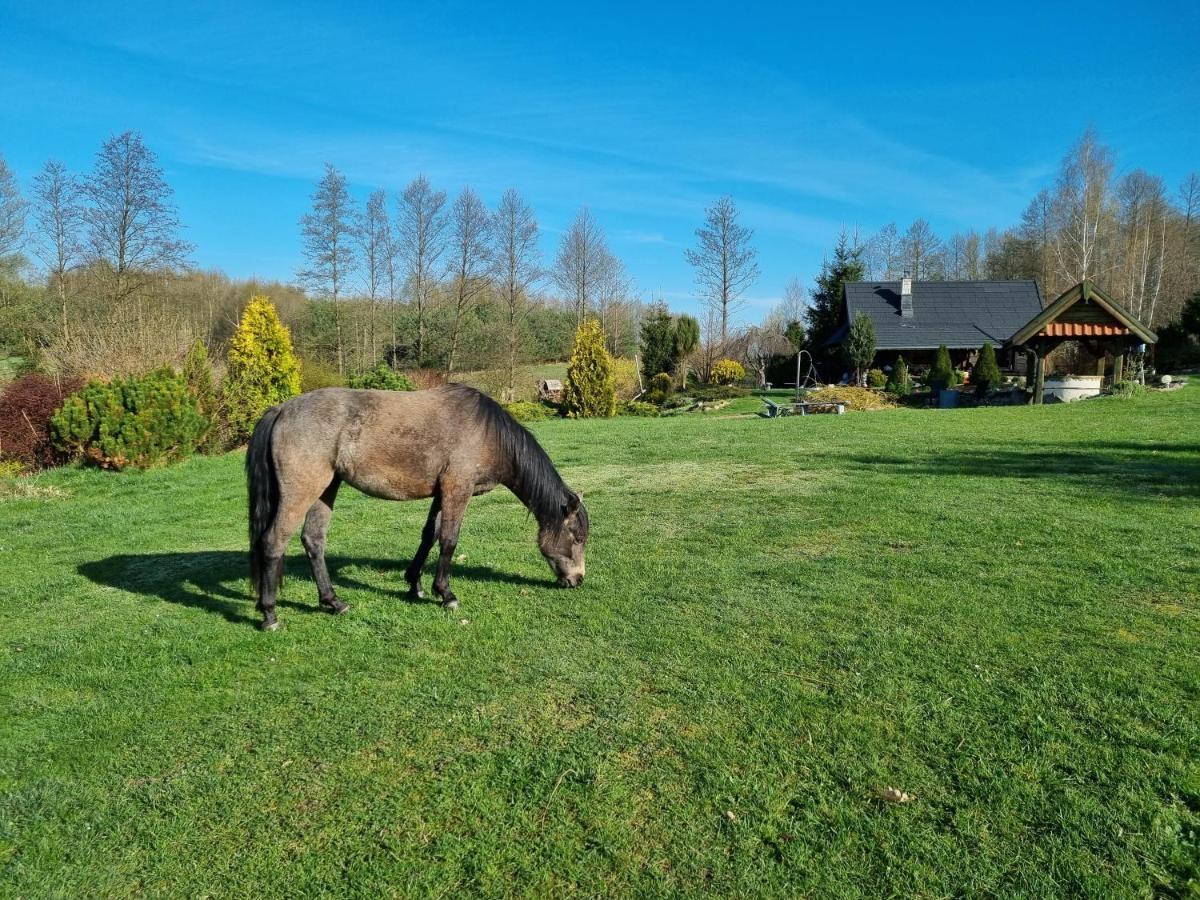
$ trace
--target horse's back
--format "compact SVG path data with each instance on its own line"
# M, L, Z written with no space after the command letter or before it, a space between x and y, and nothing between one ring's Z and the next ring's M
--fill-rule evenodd
M443 471L480 451L476 423L459 415L455 408L462 392L444 387L412 392L339 388L318 389L292 399L281 405L272 445L279 470L303 481L338 476L366 493L390 499L413 499L431 496Z

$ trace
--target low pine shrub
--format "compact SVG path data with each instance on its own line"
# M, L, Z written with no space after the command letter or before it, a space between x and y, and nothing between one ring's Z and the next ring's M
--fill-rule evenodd
M990 343L983 343L975 365L971 372L971 382L980 396L1000 388L1002 381L1002 377L997 362L994 349Z
M65 461L63 456L55 447L50 436L50 420L69 394L79 386L78 382L59 384L44 375L28 374L13 381L0 392L0 457L13 461L22 468L35 469L51 467Z
M869 370L867 377L868 386L874 390L884 390L887 384L887 375L880 369L877 368Z
M526 423L539 421L547 419L555 414L555 409L543 403L523 400L503 405L505 409L519 422Z
M661 406L673 392L673 385L671 376L666 373L658 373L651 378L646 398L647 403Z
M349 381L349 386L357 389L366 389L404 391L415 391L416 387L412 380L404 373L393 369L385 363L379 363L375 368L367 372L351 377Z
M619 410L619 415L642 417L656 417L660 415L660 408L651 402L630 401L623 404Z
M121 469L128 467L145 468L182 459L194 452L206 436L210 423L199 411L196 400L188 390L186 381L168 366L140 377L116 378L108 383L93 381L66 399L62 407L50 421L50 434L54 445L61 453L104 468Z

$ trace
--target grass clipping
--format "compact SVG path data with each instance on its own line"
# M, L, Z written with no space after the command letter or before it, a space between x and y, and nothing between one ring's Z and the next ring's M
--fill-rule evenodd
M830 386L809 392L803 397L806 402L840 402L845 404L848 410L857 411L868 411L897 408L895 404L888 399L882 394L865 388Z

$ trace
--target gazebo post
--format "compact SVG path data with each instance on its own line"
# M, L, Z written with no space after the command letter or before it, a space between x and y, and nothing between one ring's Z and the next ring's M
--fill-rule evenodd
M1124 370L1125 348L1121 347L1118 353L1114 354L1113 377L1114 384L1124 379Z
M1039 342L1035 347L1035 377L1033 402L1036 406L1043 404L1044 400L1045 367L1046 359L1046 353L1044 345Z

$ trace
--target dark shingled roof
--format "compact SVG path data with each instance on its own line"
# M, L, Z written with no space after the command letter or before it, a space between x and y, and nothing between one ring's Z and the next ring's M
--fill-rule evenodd
M999 347L1041 311L1043 306L1036 281L945 281L912 283L913 316L902 318L900 310L900 282L851 282L846 284L847 321L852 321L856 313L863 312L871 318L875 329L878 350L933 349L944 343L950 349L979 348L985 341ZM845 340L844 328L835 336L834 341Z

